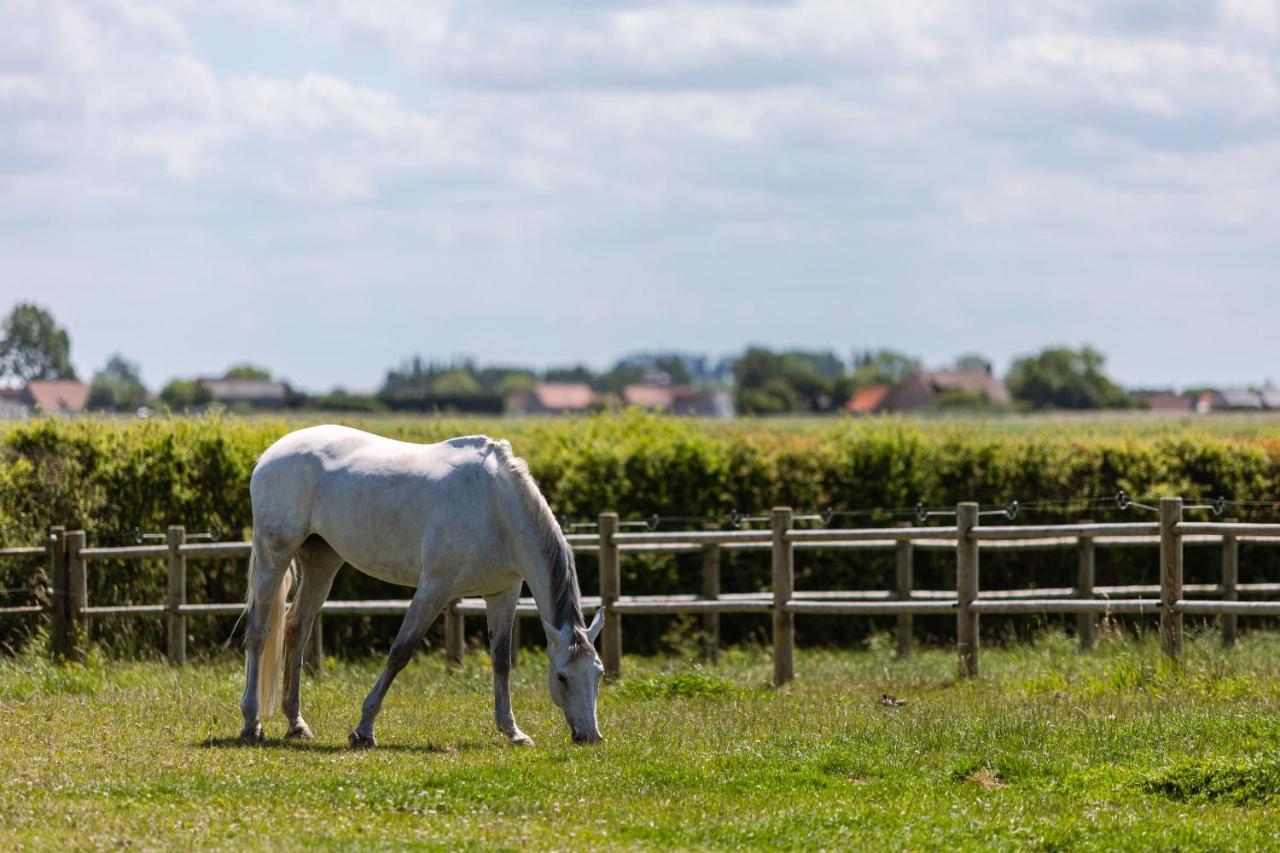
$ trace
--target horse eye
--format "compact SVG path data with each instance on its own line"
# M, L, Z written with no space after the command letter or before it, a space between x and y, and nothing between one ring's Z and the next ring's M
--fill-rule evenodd
M557 675L558 680L563 684L567 685L568 681L565 674L562 673Z

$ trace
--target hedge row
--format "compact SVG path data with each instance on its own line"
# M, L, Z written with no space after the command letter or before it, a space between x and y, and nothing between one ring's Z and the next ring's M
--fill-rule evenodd
M1101 501L1083 502L1122 489L1136 497L1175 493L1192 500L1230 497L1280 501L1280 451L1274 441L1216 436L1192 430L1165 433L1076 437L1059 429L1009 434L973 425L843 421L792 432L627 414L586 419L465 422L438 418L376 419L352 424L398 438L425 442L480 430L507 436L527 459L554 509L571 520L592 519L603 509L615 509L626 518L759 512L783 503L804 511L953 505L959 501L1073 501L1028 509L1025 519L1046 523L1071 519L1114 520L1122 515ZM157 531L180 522L192 532L218 528L228 537L244 536L252 523L247 482L255 460L268 444L299 424L275 420L208 417L134 421L49 419L11 425L0 431L0 544L37 543L51 523L86 529L91 545L132 543L134 529ZM884 588L892 572L890 557L806 554L798 562L798 588ZM89 596L94 603L162 601L166 575L159 561L94 563ZM983 584L990 587L1070 584L1074 557L1067 552L984 557ZM656 557L624 560L623 588L626 593L697 591L697 558ZM191 562L190 602L238 601L244 590L243 562ZM327 619L326 640L334 651L386 650L398 619ZM96 634L121 651L158 648L163 631L158 621L111 619ZM1155 579L1154 553L1126 548L1102 555L1099 583ZM723 573L726 590L766 589L770 575L766 556L727 555ZM0 565L4 604L30 600L28 590L44 580L41 561L4 560ZM802 620L800 637L807 642L845 642L866 636L867 620ZM335 583L334 598L402 597L406 593L348 570ZM626 631L628 649L654 648L671 635L671 620L632 619ZM951 559L921 554L916 567L919 587L945 588L953 583ZM226 639L233 620L191 618L193 649L215 649ZM730 641L763 632L765 622L745 617L724 620ZM0 639L15 646L32 625L30 619L0 619ZM1276 563L1260 549L1248 551L1242 572L1274 572ZM1213 577L1213 561L1202 549L1189 553L1189 574ZM595 562L585 557L580 563L584 591L596 590ZM864 525L904 520L884 512L843 522ZM947 620L925 620L920 630L947 634Z

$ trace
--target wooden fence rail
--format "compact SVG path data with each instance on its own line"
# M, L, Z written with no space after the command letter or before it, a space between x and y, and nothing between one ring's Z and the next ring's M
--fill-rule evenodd
M980 615L1075 614L1082 650L1094 645L1097 615L1158 614L1163 652L1175 658L1181 653L1183 616L1220 616L1224 643L1235 644L1239 616L1280 616L1280 601L1240 601L1242 595L1280 595L1280 582L1238 583L1240 543L1280 544L1280 524L1184 521L1181 497L1161 500L1158 522L981 526L977 503L959 503L954 526L865 529L795 529L793 512L784 506L772 510L769 530L621 532L616 513L600 514L596 533L567 536L574 551L598 555L600 595L582 598L588 614L603 605L610 613L598 645L609 677L621 675L623 616L686 614L702 617L708 659L716 660L721 613L771 614L775 684L794 678L794 621L796 616L897 617L897 654L910 656L914 615L954 615L957 621L957 650L962 678L979 674ZM55 655L82 656L94 616L165 617L167 658L178 666L186 661L187 617L240 614L242 603L186 603L187 562L194 560L249 558L250 542L191 542L183 526L169 526L163 545L87 546L84 532L52 526L44 546L0 549L0 558L45 557L48 567L47 603L0 607L0 617L48 613ZM893 590L829 591L795 590L795 552L817 550L890 550L896 555ZM1074 587L982 591L979 566L983 550L1076 549L1077 579ZM166 601L159 604L92 605L88 598L90 564L107 559L164 560L168 569ZM621 587L621 558L634 553L701 553L701 592L652 596L625 596ZM1159 584L1096 585L1096 548L1159 545ZM772 580L768 591L726 592L721 587L720 556L724 551L769 551ZM957 570L955 590L914 590L914 550L954 550ZM463 661L466 617L484 614L484 600L464 598L450 603L444 616L446 658L452 666ZM1189 545L1219 545L1223 576L1218 584L1183 584L1183 548ZM409 600L326 601L321 613L335 615L399 615L407 611ZM324 661L318 617L306 658L310 668ZM521 598L516 611L521 618L538 616L533 599Z

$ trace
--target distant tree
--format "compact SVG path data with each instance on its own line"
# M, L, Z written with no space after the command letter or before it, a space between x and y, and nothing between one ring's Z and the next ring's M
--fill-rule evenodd
M232 379L261 380L271 380L271 375L269 370L258 365L246 362L235 364L228 368L223 378Z
M829 350L820 351L790 350L782 353L783 359L794 363L803 364L807 369L817 373L828 381L833 381L845 374L845 363L833 352Z
M150 395L141 380L138 365L127 360L121 354L114 354L103 368L94 374L91 380L87 405L92 409L107 409L120 412L133 411L146 404Z
M990 374L993 370L992 362L983 355L976 353L966 353L956 358L955 367L958 370L980 370Z
M375 397L350 393L342 389L336 388L327 394L308 397L305 401L305 409L324 411L376 413L387 411L387 406Z
M1022 357L1015 361L1006 380L1012 397L1036 408L1084 409L1111 408L1127 408L1133 406L1130 397L1103 372L1105 357L1096 349L1086 346L1078 351L1063 347L1046 348L1036 355Z
M214 400L209 388L198 382L193 380L174 379L165 385L159 395L160 400L173 411L179 412L192 410L208 404Z
M738 410L746 414L775 414L787 412L827 412L848 397L851 389L840 372L833 378L824 373L831 366L825 354L794 351L778 354L764 347L750 347L734 363Z
M448 363L424 363L419 355L388 371L378 398L384 406L398 410L480 412L498 413L502 411L503 399L496 389L507 368L480 371L471 360L458 360Z
M502 376L495 384L495 390L505 399L513 393L532 390L535 384L535 379L531 373L513 371Z
M920 369L920 361L916 358L890 349L883 349L876 351L866 351L855 355L852 379L853 385L858 388L881 384L896 385Z
M431 390L436 394L442 396L462 396L476 394L482 390L480 384L471 372L464 370L452 370L435 377L431 384Z
M551 383L592 383L595 379L595 375L589 368L583 365L548 368L543 375L543 381Z
M76 373L70 361L70 340L66 330L59 327L51 314L45 309L30 303L18 303L4 320L0 340L0 373L25 380L76 379Z

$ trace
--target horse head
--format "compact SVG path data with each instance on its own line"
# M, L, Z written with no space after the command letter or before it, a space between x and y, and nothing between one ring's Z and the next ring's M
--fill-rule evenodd
M568 623L560 630L543 621L548 639L549 673L549 690L553 702L562 709L576 744L601 741L596 713L599 684L605 670L593 645L604 624L605 609L599 608L589 628L584 629Z

